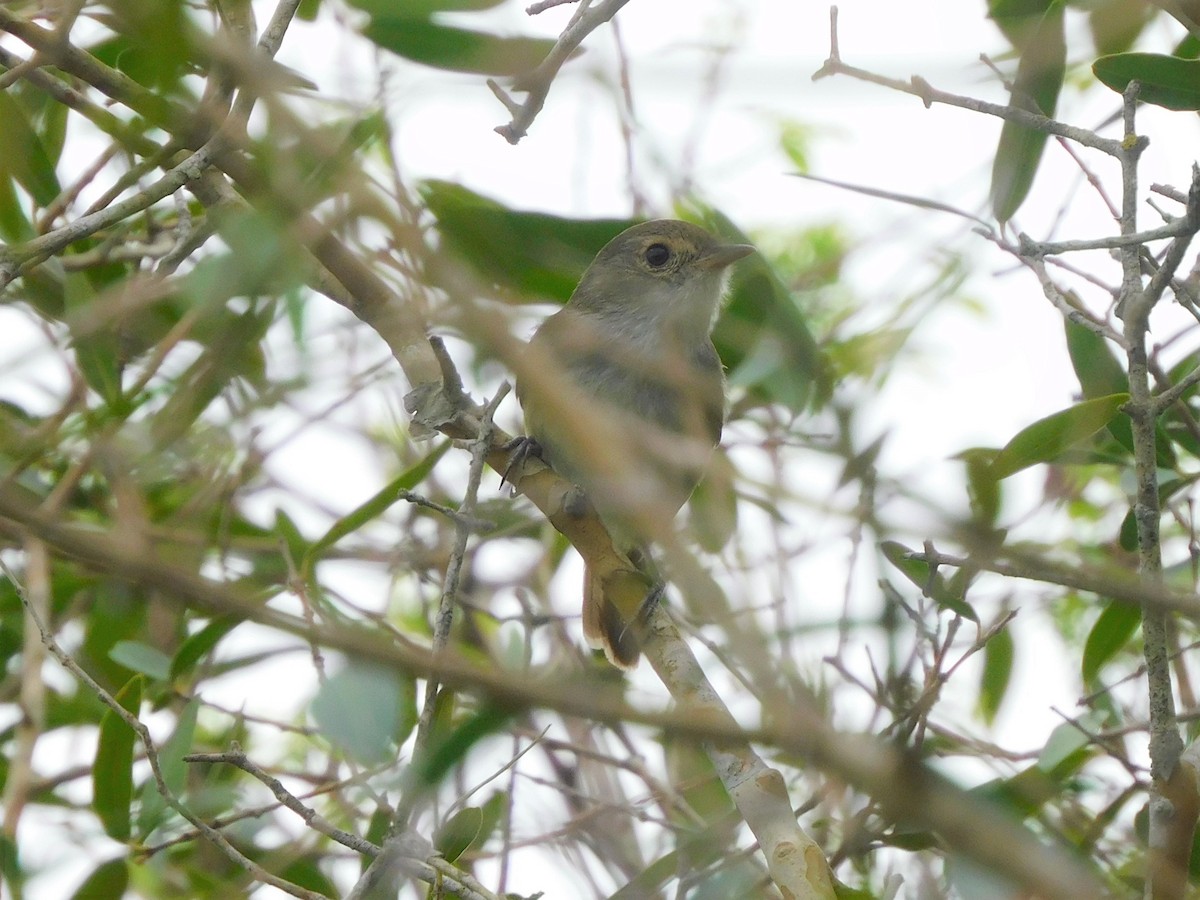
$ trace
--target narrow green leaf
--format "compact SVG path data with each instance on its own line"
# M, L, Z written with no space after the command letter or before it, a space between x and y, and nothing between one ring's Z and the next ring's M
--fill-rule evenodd
M747 389L768 403L781 403L797 413L822 406L832 394L833 374L829 360L810 330L803 303L762 253L753 253L733 266L728 299L712 337L723 363L730 369L730 382ZM711 207L701 206L681 211L712 232L733 243L753 243L726 215ZM839 265L844 251L840 236L816 230L804 234L816 266Z
M1012 674L1014 658L1014 642L1010 631L1007 627L992 636L988 641L984 649L984 663L980 686L979 709L982 716L987 723L992 724L1006 694Z
M1037 761L1037 768L1060 781L1078 772L1089 757L1099 751L1092 736L1103 728L1108 719L1109 713L1103 710L1090 710L1072 721L1062 723L1053 730Z
M1065 72L1066 50L1063 32L1063 4L1054 3L1038 16L1030 34L1014 42L1022 53L1010 100L1010 104L1050 117L1054 115ZM1047 138L1046 133L1006 120L1003 126L993 165L991 181L991 199L993 214L1000 222L1007 222L1026 199L1033 182Z
M123 842L129 839L131 831L131 805L133 793L133 775L132 771L136 734L123 719L110 709L106 709L100 721L97 748L92 770L92 808L100 820L106 834L115 840ZM144 679L139 675L129 680L114 697L122 708L137 717L142 701Z
M1065 450L1089 438L1116 417L1130 396L1126 393L1120 393L1085 401L1037 421L1023 429L1001 449L991 467L993 478L1002 479L1033 465L1054 460Z
M390 51L413 61L436 68L496 76L516 76L534 69L554 48L555 42L549 39L525 37L505 37L438 24L429 20L376 16L362 32L369 40Z
M33 227L20 202L12 180L0 171L0 238L9 243L17 243L33 236Z
M168 678L173 681L190 673L200 659L210 652L221 639L241 623L241 619L231 615L215 617L197 632L189 636L180 646L169 666Z
M1154 10L1151 4L1141 3L1131 3L1126 0L1101 0L1098 4L1091 5L1088 11L1088 22L1093 44L1100 55L1116 54L1127 50L1133 45L1151 19Z
M465 807L456 813L437 830L433 843L436 850L450 863L454 863L479 835L483 820L483 810L478 807Z
M500 5L505 0L403 0L402 4L394 0L349 0L351 5L374 16L387 17L402 17L418 19L427 19L439 12L469 12L490 9Z
M184 706L177 719L173 733L159 748L159 760L164 782L174 796L181 797L186 782L187 765L182 757L192 751L199 707L199 702L193 699ZM141 803L137 818L138 832L143 840L165 820L168 806L152 776L146 780L140 792Z
M1068 319L1063 319L1068 353L1081 388L1084 399L1090 399L1128 392L1128 378L1125 370L1117 359L1108 341L1093 331Z
M156 648L138 641L118 641L109 652L110 659L129 669L157 680L165 680L169 677L171 665L170 657Z
M978 616L962 594L950 589L941 573L931 578L930 565L921 559L914 558L913 552L899 542L885 541L880 544L880 548L886 559L907 578L940 606L973 622L979 622Z
M426 478L436 464L452 445L449 441L443 441L418 463L399 475L365 502L333 523L327 532L310 546L302 559L302 569L305 578L310 578L314 568L323 552L348 535L353 533L377 518L402 499L401 492L410 490Z
M701 548L710 553L719 553L736 532L738 513L738 498L734 483L734 470L725 452L719 447L710 462L708 470L688 500L688 522Z
M1126 646L1141 625L1141 611L1134 604L1110 601L1097 619L1087 636L1082 659L1082 674L1085 685L1093 684L1101 669Z
M966 467L968 494L973 516L978 523L988 528L994 527L999 515L1002 497L1000 481L992 475L992 466L998 451L985 448L970 448L957 456L964 461Z
M21 107L7 91L0 91L0 122L4 123L0 130L0 172L15 180L41 206L48 206L61 192L53 164Z
M1138 100L1176 111L1200 110L1200 61L1158 54L1130 52L1101 57L1093 65L1093 72L1098 80L1120 94L1133 81L1139 81Z
M432 740L423 759L414 760L417 785L428 786L439 785L447 772L461 761L469 750L479 741L503 728L512 716L512 711L491 703L487 703L441 738Z
M129 882L129 863L125 857L119 857L102 863L94 869L72 895L71 900L102 900L102 898L124 898Z

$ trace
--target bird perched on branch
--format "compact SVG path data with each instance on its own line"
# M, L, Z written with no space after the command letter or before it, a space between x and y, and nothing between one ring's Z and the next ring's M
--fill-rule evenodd
M639 658L638 624L641 616L662 592L662 584L646 547L664 534L700 479L723 430L726 384L722 365L710 337L720 309L728 266L754 251L749 245L724 243L694 224L671 220L655 220L633 226L611 240L588 267L567 304L540 326L530 342L528 366L517 385L527 430L523 453L537 452L558 474L580 487L599 513L616 546L651 585L636 608L623 608L589 568L585 577L583 615L584 636L617 666L631 669Z

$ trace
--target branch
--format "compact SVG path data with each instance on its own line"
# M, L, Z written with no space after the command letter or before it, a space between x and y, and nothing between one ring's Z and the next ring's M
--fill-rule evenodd
M513 89L527 94L525 100L519 104L493 79L488 79L487 85L512 116L511 122L493 129L514 146L527 134L528 129L542 108L553 81L561 67L587 36L602 24L610 20L630 0L604 0L593 8L585 0L545 59L535 69L514 80ZM529 9L530 15L543 11L536 6Z
M561 671L552 679L531 678L474 662L452 652L438 654L361 629L330 625L315 631L302 619L264 606L256 591L239 592L236 585L222 585L177 569L105 532L70 526L37 510L37 497L13 485L0 485L0 532L37 535L60 554L121 580L157 590L166 602L213 613L233 615L385 665L417 677L437 677L445 684L481 693L503 707L517 710L544 708L608 724L639 723L696 740L739 745L762 744L790 752L875 798L890 816L938 831L950 848L1010 875L1035 893L1050 899L1105 895L1104 885L1072 854L1060 850L939 775L902 750L869 735L837 732L815 708L793 704L763 727L739 728L726 716L700 715L690 708L648 710L628 704L614 693L595 690L594 681L563 678ZM659 654L669 637L662 630L674 627L661 609L651 618L650 655L656 665L674 664L675 658ZM688 665L682 675L697 700L710 689ZM732 778L761 774L778 787L771 775L737 763L725 769ZM769 837L772 823L755 820ZM786 841L772 846L788 850Z
M935 88L923 78L914 75L908 83L845 64L841 59L837 31L837 6L831 8L831 24L830 55L822 66L812 77L813 81L836 75L844 75L918 97L927 108L936 103L952 106L1012 121L1033 129L1068 139L1118 158L1126 151L1121 141L1102 138L1090 130L1071 125L1013 106L996 104L970 97L952 94ZM1133 137L1133 141L1140 151L1149 143L1145 137Z

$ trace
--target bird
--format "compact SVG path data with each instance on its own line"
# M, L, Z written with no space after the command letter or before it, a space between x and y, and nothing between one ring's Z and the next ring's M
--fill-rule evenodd
M695 224L660 218L630 227L605 244L585 271L567 303L539 326L529 342L529 363L515 389L523 410L526 434L519 454L535 454L587 497L605 525L616 546L651 585L637 610L622 609L589 568L585 573L582 622L585 640L621 669L633 669L641 654L637 622L660 598L664 586L647 547L667 529L700 480L723 431L726 408L724 368L710 337L724 298L729 265L753 252L751 245L724 242Z

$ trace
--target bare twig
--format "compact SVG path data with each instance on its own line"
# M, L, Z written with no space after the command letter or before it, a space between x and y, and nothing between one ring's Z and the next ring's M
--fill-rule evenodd
M487 81L488 86L513 117L508 124L499 126L494 130L515 146L526 134L529 127L542 108L551 86L560 68L588 35L598 27L611 19L629 0L604 0L593 7L585 0L545 59L533 70L519 77L512 88L526 94L525 101L518 103L493 78Z
M844 75L918 97L927 108L936 103L952 106L1012 121L1033 129L1068 139L1118 158L1126 151L1120 141L1102 138L1093 131L1064 123L1017 107L996 104L970 97L952 94L935 88L922 78L915 75L907 82L879 75L844 63L841 58L837 36L837 7L832 7L831 12L830 56L812 77L813 81L836 75ZM1139 150L1148 142L1144 137L1135 137Z

